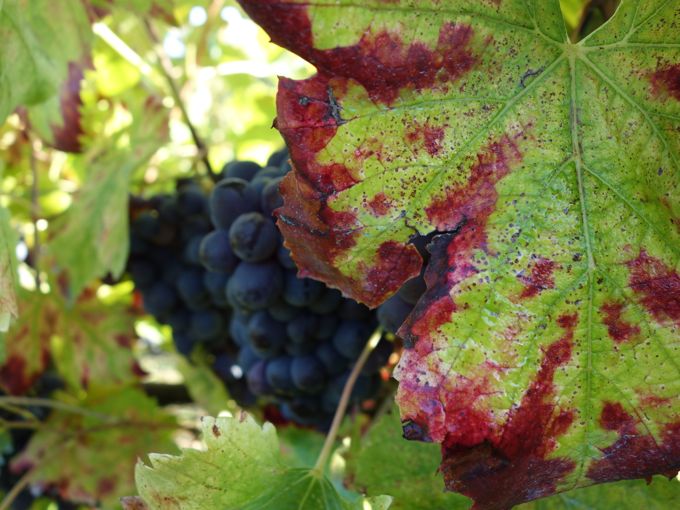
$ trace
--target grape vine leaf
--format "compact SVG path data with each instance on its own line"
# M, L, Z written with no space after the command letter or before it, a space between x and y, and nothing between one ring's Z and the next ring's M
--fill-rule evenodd
M680 482L674 479L669 481L660 477L655 477L649 483L642 480L629 480L613 483L582 488L572 492L558 494L519 506L517 510L597 510L610 508L620 510L667 510L674 507L680 499Z
M408 442L403 439L398 409L394 409L378 420L365 435L355 449L356 454L347 459L348 480L350 487L368 495L376 493L389 494L394 498L391 510L410 510L416 508L420 510L467 510L472 505L469 499L457 494L443 492L441 476L437 473L440 451L437 445L419 442ZM656 476L651 484L640 480L618 482L587 487L568 493L558 494L521 505L517 510L594 510L614 508L618 510L668 510L680 497L680 482Z
M369 496L376 494L390 494L394 499L390 510L467 510L471 505L470 499L461 495L444 491L442 476L437 472L441 449L435 444L407 441L403 439L399 412L396 406L393 410L385 414L374 423L366 434L353 444L351 452L347 456L347 465L346 486Z
M399 332L409 346L395 374L400 381L398 400L407 437L441 443L446 487L474 498L478 508L499 509L574 488L623 479L645 478L657 473L674 475L680 467L680 424L678 420L680 296L680 210L678 180L680 153L680 3L667 0L623 0L615 16L583 42L569 43L557 0L415 0L317 2L305 0L241 1L241 5L277 42L317 66L317 75L305 81L280 80L276 124L286 139L295 169L281 184L285 203L279 211L279 225L303 275L317 278L370 305L378 305L419 272L422 262L412 237L435 232L426 278L428 289Z
M83 155L81 164L85 166L87 178L75 201L62 220L59 230L50 247L52 253L60 265L68 274L70 296L78 296L84 287L94 278L105 276L109 271L115 277L120 277L125 267L129 248L128 229L128 205L129 183L132 173L148 161L167 138L168 111L152 96L141 114L135 116L136 122L110 139L108 146L92 154ZM130 137L127 146L119 146L123 137Z
M38 104L48 99L58 91L61 84L66 80L69 62L76 62L89 52L89 46L92 36L88 17L81 1L73 0L62 2L55 2L51 0L3 0L0 5L0 89L0 124L17 106Z
M360 498L351 502L341 497L331 483L324 477L308 469L287 467L281 455L275 428L267 422L261 427L248 415L244 413L237 417L203 418L201 426L207 449L203 451L184 449L181 457L156 454L150 454L150 466L139 462L136 472L137 487L142 501L131 499L126 501L127 508L147 508L151 510L184 510L216 508L224 510L313 510L369 509L382 510L389 508L390 498L383 496L366 500Z
M11 461L12 472L20 473L32 468L31 482L37 485L57 488L61 497L67 500L93 505L98 504L105 509L118 508L118 499L134 490L134 463L151 449L175 450L172 434L176 428L175 420L158 407L155 401L138 389L115 386L90 392L84 400L72 403L83 411L53 410L45 423L32 437L26 449Z
M16 263L13 246L16 246L16 240L9 223L9 213L4 207L0 206L0 335L8 330L12 318L16 318L18 314L16 295ZM4 353L4 349L0 342L0 353ZM4 355L0 355L0 362L4 359Z
M47 368L51 359L67 385L76 390L86 390L92 385L126 384L138 380L142 373L131 349L131 342L135 335L133 318L125 306L118 304L104 304L97 298L94 290L88 288L73 305L68 304L55 293L47 294L23 291L19 295L19 318L5 335L1 334L5 342L6 358L0 368L0 388L13 395L23 394L28 391Z

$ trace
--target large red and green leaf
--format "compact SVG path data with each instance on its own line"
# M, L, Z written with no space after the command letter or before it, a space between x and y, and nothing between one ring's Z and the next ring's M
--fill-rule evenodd
M150 450L170 451L174 450L172 434L176 427L175 421L158 407L156 403L142 392L133 388L114 387L110 390L100 390L90 393L85 400L69 402L78 406L81 411L65 410L54 410L43 427L35 433L25 451L12 460L11 469L18 473L31 468L30 481L37 485L56 489L61 497L67 500L91 504L106 509L118 508L119 498L134 491L134 464Z
M680 4L669 0L624 0L613 19L578 45L569 43L557 0L414 0L317 2L305 0L241 1L245 10L268 31L273 41L296 52L316 66L319 74L305 81L280 80L277 126L287 139L295 169L281 185L286 204L279 212L279 224L303 275L319 278L370 305L378 305L419 272L423 261L411 240L435 232L426 279L429 288L399 332L409 346L396 372L400 382L398 400L408 437L442 444L442 469L447 487L472 497L479 508L500 509L569 489L609 481L675 474L680 467L680 425L678 421L680 296L680 189Z
M19 297L19 318L2 338L5 343L6 358L0 368L0 388L11 394L22 394L28 391L47 368L51 358L68 386L76 390L86 389L92 386L123 384L138 380L141 373L131 348L134 332L133 318L124 305L102 303L93 291L88 289L79 298L73 306L68 305L55 293L47 295L24 291Z

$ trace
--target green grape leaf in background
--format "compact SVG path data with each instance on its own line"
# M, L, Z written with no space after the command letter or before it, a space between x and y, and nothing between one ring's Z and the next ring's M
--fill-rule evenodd
M397 398L407 437L442 444L442 471L447 488L472 497L479 509L500 509L575 488L617 480L676 474L680 466L679 392L680 262L680 3L669 0L624 0L613 18L581 43L569 42L558 0L416 0L312 2L305 0L241 1L241 5L277 42L317 66L318 75L304 81L280 80L276 124L288 143L295 170L282 182L283 203L278 223L302 275L320 279L367 304L376 307L421 270L422 260L413 240L433 233L426 279L428 288L399 332L408 346L395 373L401 384Z
M109 272L115 277L120 277L125 267L129 249L128 228L128 198L131 175L135 170L144 165L165 141L167 137L168 111L151 96L144 111L135 116L135 122L123 132L129 139L129 144L123 147L117 146L123 136L112 137L109 145L100 151L94 151L94 155L84 154L80 164L85 166L85 182L74 202L62 220L60 229L50 246L51 252L68 275L70 296L77 296L92 279L105 276Z
M388 494L394 498L391 510L467 510L472 504L470 499L461 495L444 491L443 480L438 470L440 459L440 449L438 445L403 440L401 423L397 406L393 410L381 416L361 439L357 446L353 445L352 451L347 460L347 482L350 487L369 496L376 494Z
M137 487L141 500L133 498L126 500L126 509L147 508L151 510L201 510L210 509L233 510L386 510L389 506L390 498L383 496L367 500L360 498L350 502L342 497L325 477L308 469L287 467L282 457L275 428L268 423L261 427L246 413L236 417L202 418L203 438L206 444L206 451L184 449L181 457L157 454L150 454L150 465L139 463L136 472Z
M61 85L67 78L69 62L77 62L88 53L92 34L86 11L81 0L65 0L56 2L52 0L2 0L0 4L0 94L0 122L4 121L8 114L21 105L33 105L43 102L58 92Z
M79 410L53 410L42 428L36 431L25 450L11 461L12 472L20 473L32 468L30 481L37 485L57 488L60 496L65 499L92 505L99 504L98 508L111 509L119 508L119 498L134 491L134 464L151 449L170 451L175 448L171 437L176 428L175 420L164 412L154 401L138 389L114 387L108 390L101 389L92 392L82 401L66 402L78 406Z
M13 248L16 244L15 236L9 224L9 215L7 211L4 207L0 206L0 335L8 330L12 318L16 318L18 314L16 295L16 264L15 253ZM4 358L4 347L0 342L0 363Z
M30 389L47 368L51 358L58 372L70 388L81 390L94 386L122 384L138 381L142 374L130 345L135 337L134 320L125 306L120 304L104 304L97 298L94 290L86 288L74 305L64 302L57 293L46 294L24 291L19 293L19 318L6 334L0 334L0 338L5 344L6 358L0 367L0 387L8 393L15 395L23 394Z

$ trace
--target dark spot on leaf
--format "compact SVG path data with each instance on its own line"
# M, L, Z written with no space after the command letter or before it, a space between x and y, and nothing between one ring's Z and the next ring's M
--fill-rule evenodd
M539 258L533 264L530 271L530 275L526 276L520 276L520 280L524 283L525 287L521 293L520 297L524 299L534 297L544 290L554 288L555 284L553 276L553 272L556 267L555 262L544 258Z
M680 64L660 68L651 75L652 91L655 96L669 96L680 102Z
M215 437L219 437L221 436L221 432L219 428L215 423L212 427L212 432Z
M669 477L674 477L680 469L680 423L674 423L666 425L656 438L649 434L643 435L638 430L640 421L627 413L619 403L605 402L600 417L600 424L605 430L616 431L620 437L610 446L602 449L603 458L590 465L587 474L588 478L598 483L602 483L626 479L647 478L657 474L663 474Z
M658 259L649 255L646 251L642 250L637 258L627 263L630 271L629 285L638 296L643 305L656 321L662 324L670 321L680 326L680 275Z

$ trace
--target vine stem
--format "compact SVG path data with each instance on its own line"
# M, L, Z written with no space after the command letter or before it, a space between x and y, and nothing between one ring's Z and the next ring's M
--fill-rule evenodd
M109 415L93 412L74 405L49 399L28 397L4 396L0 396L0 405L5 404L20 406L31 406L46 407L81 415L100 419L104 421L110 421L116 418Z
M371 336L356 362L343 389L339 403L334 415L331 426L325 440L324 444L313 469L318 475L322 475L329 458L333 449L338 432L348 406L351 394L357 379L369 356L380 340L382 335L382 331L379 327Z
M2 500L0 504L0 510L9 510L12 504L23 490L27 487L31 480L31 477L37 466L37 465L31 468L23 474L17 482L9 491Z
M172 75L172 63L167 55L161 50L162 44L158 35L148 19L144 19L144 24L147 32L154 45L154 50L159 63L160 70L164 77L169 87L176 104L179 108L182 114L184 120L191 134L193 140L199 152L199 156L204 164L211 178L215 181L218 176L215 172L209 160L207 147L190 118L185 104L181 97L180 91L178 86Z
M40 211L39 200L39 173L37 167L37 161L36 154L39 142L32 137L28 134L31 147L30 156L30 166L32 178L31 189L31 219L33 226L33 264L35 273L34 275L36 291L41 294L41 284L40 263L41 249L40 236L38 227L38 223Z

